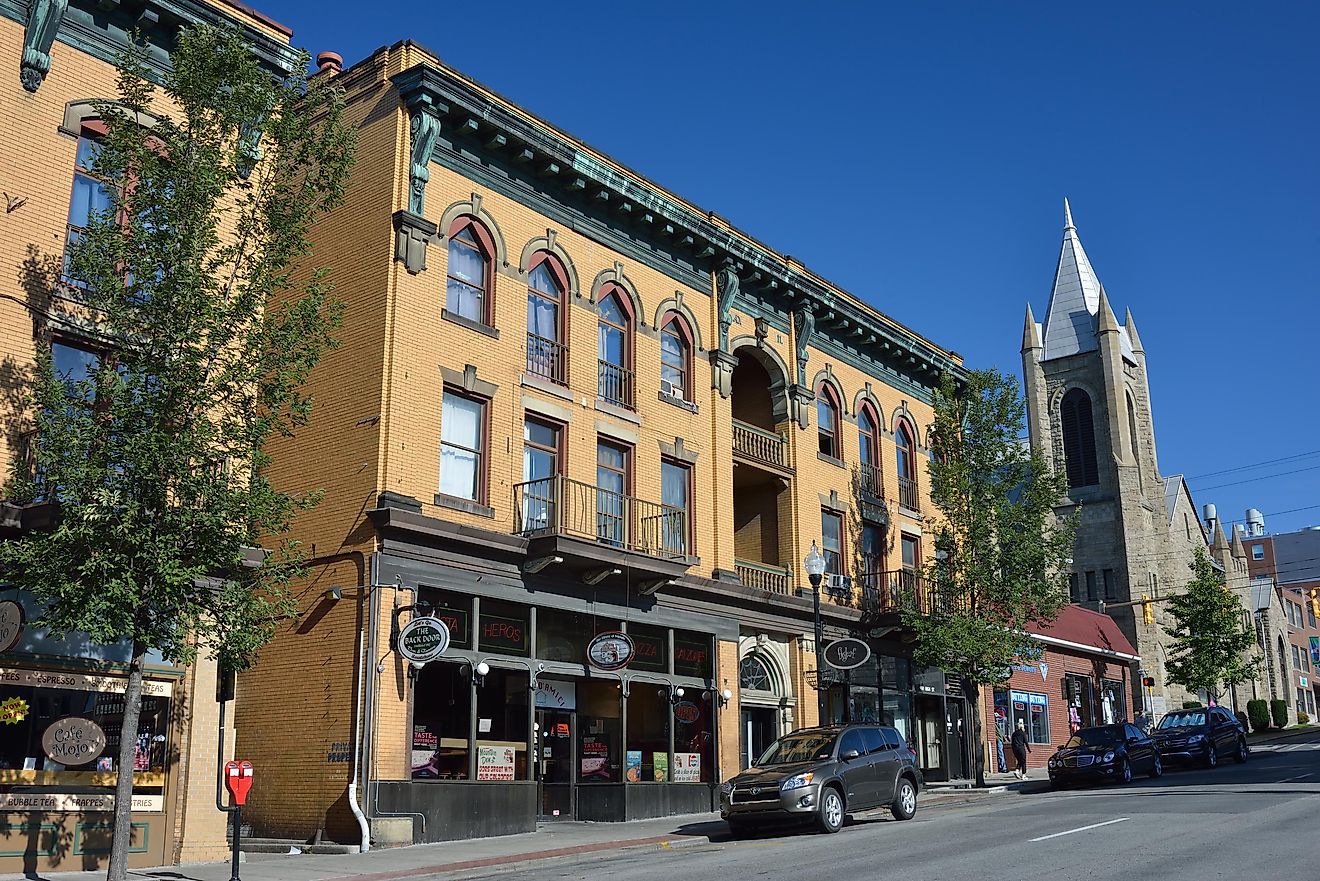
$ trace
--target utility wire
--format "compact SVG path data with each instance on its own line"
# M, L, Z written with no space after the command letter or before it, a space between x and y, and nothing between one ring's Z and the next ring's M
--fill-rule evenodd
M1264 475L1237 481L1209 486L1196 488L1196 493L1203 493L1210 490L1223 488L1286 476L1298 473L1320 470L1320 465L1316 465L1270 475Z
M1204 473L1199 475L1185 477L1184 479L1189 481L1263 467L1267 465L1276 464L1320 455L1320 450L1317 450L1298 454L1217 471Z

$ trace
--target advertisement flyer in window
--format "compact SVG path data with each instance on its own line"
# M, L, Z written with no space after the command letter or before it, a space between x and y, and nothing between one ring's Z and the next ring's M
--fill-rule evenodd
M585 782L610 782L610 769L609 741L603 736L586 734L581 739L581 779Z
M512 747L496 746L478 746L478 758L477 781L513 781L515 777L515 751Z
M673 782L700 782L700 753L674 753Z
M653 773L655 782L667 782L669 775L668 755L667 752L653 752Z
M641 781L642 763L642 751L638 750L629 750L626 752L625 765L625 778L627 782L634 783Z

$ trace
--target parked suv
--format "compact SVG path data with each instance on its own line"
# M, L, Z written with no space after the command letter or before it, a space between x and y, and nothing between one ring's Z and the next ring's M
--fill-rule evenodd
M747 770L721 785L721 815L734 835L744 834L755 827L788 821L814 822L821 831L831 833L841 829L846 813L888 806L896 819L905 820L913 817L922 778L908 745L893 727L857 725L803 729L779 738Z
M1246 762L1249 755L1245 728L1233 714L1220 707L1199 707L1170 712L1164 716L1152 736L1165 760L1198 762L1209 768L1216 768L1221 757L1232 757L1239 763Z

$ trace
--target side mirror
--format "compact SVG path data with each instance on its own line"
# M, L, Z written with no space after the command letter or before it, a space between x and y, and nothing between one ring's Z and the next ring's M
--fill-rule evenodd
M846 752L841 756L845 761L849 761L860 757L860 752L854 749Z

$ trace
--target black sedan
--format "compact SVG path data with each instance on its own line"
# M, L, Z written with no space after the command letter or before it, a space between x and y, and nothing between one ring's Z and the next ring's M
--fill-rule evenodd
M1153 741L1133 725L1120 723L1080 729L1048 760L1049 781L1057 788L1074 783L1101 781L1130 782L1134 773L1146 773L1154 779L1163 775L1163 766L1160 754Z
M1216 767L1221 759L1231 756L1239 763L1246 762L1249 754L1245 729L1233 714L1220 707L1198 707L1171 712L1164 716L1152 735L1162 756L1167 760L1198 763L1210 768Z

